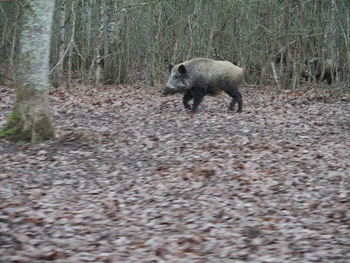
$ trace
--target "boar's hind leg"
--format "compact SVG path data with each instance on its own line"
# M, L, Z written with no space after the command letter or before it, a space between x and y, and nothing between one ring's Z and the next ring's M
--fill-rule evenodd
M237 102L238 102L238 107L237 112L242 112L243 102L241 93L238 90L237 86L235 82L230 82L225 88L225 92L230 96L232 97L232 100L229 107L230 110L234 110L234 107Z
M192 98L193 100L193 94L189 91L188 91L184 94L183 99L183 103L186 109L191 109L190 105L188 103Z
M238 90L236 95L237 97L238 107L237 112L242 112L243 102L241 93L240 93ZM231 107L230 105L230 109L233 110L234 107ZM234 101L230 102L233 103L233 102ZM236 103L235 101L234 104Z

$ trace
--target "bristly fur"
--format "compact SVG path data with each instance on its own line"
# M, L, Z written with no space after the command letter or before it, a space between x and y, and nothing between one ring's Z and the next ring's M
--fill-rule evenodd
M228 61L220 61L204 58L196 58L184 62L174 66L168 64L168 68L170 72L170 76L165 88L164 94L184 92L183 102L185 107L195 112L198 106L206 95L217 95L220 91L224 91L233 98L230 104L230 109L232 110L238 101L238 112L241 112L243 103L241 94L239 91L239 86L240 86L244 76L244 69L237 66ZM188 103L193 98L193 105L191 109Z

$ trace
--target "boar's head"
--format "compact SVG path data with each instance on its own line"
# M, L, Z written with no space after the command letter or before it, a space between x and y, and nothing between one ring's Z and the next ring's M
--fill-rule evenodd
M189 75L185 66L185 65L181 64L177 66L174 66L170 64L169 63L168 67L170 74L170 76L166 84L164 89L163 94L171 94L183 92L191 88L191 79Z

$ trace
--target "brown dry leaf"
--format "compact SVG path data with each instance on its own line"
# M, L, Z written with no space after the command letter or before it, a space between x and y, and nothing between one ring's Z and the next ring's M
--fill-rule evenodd
M350 198L349 135L349 95L337 95L333 92L313 89L278 91L271 87L261 88L243 87L244 110L240 115L227 110L228 98L224 93L217 98L208 97L195 115L184 111L180 96L161 97L155 88L132 85L101 86L97 91L78 85L70 89L51 92L51 104L58 140L38 145L19 145L0 140L0 209L0 254L4 262L58 262L63 263L86 262L276 262L347 262L350 257L349 202ZM15 97L9 91L2 93L1 101L10 106ZM5 120L10 108L0 111L1 120Z

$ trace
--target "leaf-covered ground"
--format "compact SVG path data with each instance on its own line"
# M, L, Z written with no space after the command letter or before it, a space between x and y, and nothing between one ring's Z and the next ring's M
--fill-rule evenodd
M184 109L179 95L164 97L155 89L136 86L110 86L94 91L78 86L71 90L52 91L51 103L58 140L45 144L33 145L0 141L0 263L44 262L74 263L79 262L150 262L191 262L195 263L256 262L350 262L350 95L319 89L304 89L297 92L276 91L269 87L262 89L243 87L244 112L239 114L228 111L229 98L224 94L217 97L206 97L197 114L192 115ZM14 88L2 86L0 90L1 103L0 126L4 124L14 99Z

